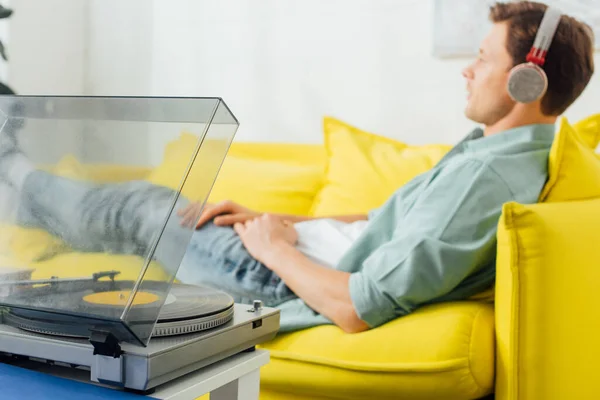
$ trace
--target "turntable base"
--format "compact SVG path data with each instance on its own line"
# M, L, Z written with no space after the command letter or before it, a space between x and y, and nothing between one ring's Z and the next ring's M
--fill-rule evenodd
M269 362L269 353L265 350L256 350L237 354L161 386L148 395L148 399L183 400L195 399L210 392L210 400L259 400L260 368ZM3 394L10 398L23 398L23 387L28 387L32 398L47 398L48 393L52 393L56 399L74 398L75 392L78 400L105 398L131 400L142 397L102 386L89 384L89 375L82 370L28 361L22 361L11 365L0 365L0 375L7 377L7 381L3 386Z
M235 303L233 318L228 322L215 328L204 331L176 336L152 338L146 347L128 343L121 343L122 354L117 358L93 353L95 349L89 340L33 333L5 324L0 324L0 354L27 357L36 361L49 362L56 366L63 366L87 371L88 381L96 382L115 387L123 387L134 390L145 391L157 388L178 378L211 365L274 338L279 328L279 310L267 307L253 310L251 306Z

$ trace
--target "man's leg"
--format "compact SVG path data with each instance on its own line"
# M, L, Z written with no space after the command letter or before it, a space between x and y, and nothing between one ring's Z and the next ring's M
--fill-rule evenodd
M21 152L14 137L3 132L0 136L0 179L14 187L19 194L19 208L16 222L24 226L41 228L62 239L75 250L139 255L146 258L159 233L161 237L154 251L154 258L166 268L173 271L180 266L177 278L186 283L204 283L228 292L239 302L259 298L267 304L274 305L296 297L275 274L248 254L238 236L231 228L218 227L211 223L193 232L179 224L179 218L174 213L189 203L180 196L173 207L176 193L167 188L155 186L145 182L132 182L104 185L99 185L63 178L35 169L28 159ZM171 216L165 226L165 219L170 212ZM188 247L180 245L190 242Z
M171 211L189 204L186 200L167 188L140 181L101 185L68 179L38 170L21 150L17 138L20 120L8 120L0 133L0 182L16 194L17 211L11 222L28 227L41 228L62 239L73 248L80 251L87 251L132 254L147 256L150 251L154 250L154 257L168 267L173 268L175 262L183 257L185 245L193 232L180 226L177 216ZM163 234L157 248L152 248L159 234ZM163 240L174 244L170 246L162 245ZM172 215L165 227L165 220L169 214ZM9 190L5 190L0 195L6 197Z
M143 181L99 185L65 178L41 171L34 171L27 176L21 189L19 206L16 223L22 226L43 229L60 238L76 250L128 254L146 255L156 236L161 230L175 198L176 193L170 189L153 185ZM164 234L174 240L191 237L192 231L183 227L173 228L173 224L169 224L169 231ZM185 199L180 198L177 203L177 207L181 207L188 203Z
M261 299L266 305L274 305L296 297L280 278L249 254L237 234L229 227L220 227L210 223L195 231L180 225L180 218L174 213L189 203L181 196L172 210L175 192L169 189L141 181L104 185L97 185L60 177L41 171L34 171L28 175L22 187L18 218L19 225L41 228L61 238L75 250L124 254L135 254L143 257L147 256L158 234L163 234L153 256L163 267L173 271L179 267L176 277L184 283L195 284L202 283L222 290L233 296L237 302L250 302L254 299ZM165 219L170 210L172 215L165 227ZM188 246L180 245L189 242Z

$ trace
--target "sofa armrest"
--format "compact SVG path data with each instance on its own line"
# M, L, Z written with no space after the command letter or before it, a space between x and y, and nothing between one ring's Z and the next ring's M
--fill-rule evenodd
M582 201L546 204L524 205L509 203L505 205L498 229L498 247L495 315L497 347L496 400L543 399L585 399L600 398L596 367L600 358L600 289L600 199Z

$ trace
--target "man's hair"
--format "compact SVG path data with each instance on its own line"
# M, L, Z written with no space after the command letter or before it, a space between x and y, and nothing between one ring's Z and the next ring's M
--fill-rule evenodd
M594 46L593 32L590 26L567 15L563 15L552 42L543 68L548 78L548 90L541 102L542 112L546 115L559 116L581 95L594 73L594 62L593 58ZM532 46L547 5L541 3L528 1L506 3L497 3L490 8L489 18L493 23L508 22L507 49L513 60L514 65L526 62L526 57Z

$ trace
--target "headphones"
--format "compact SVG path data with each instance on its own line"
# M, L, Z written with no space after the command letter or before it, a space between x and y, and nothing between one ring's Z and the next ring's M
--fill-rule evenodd
M515 66L510 72L507 86L510 97L515 101L521 103L529 103L540 99L546 92L548 85L548 79L546 74L542 67L545 62L545 58L560 21L562 14L560 11L554 8L548 7L539 26L534 43L529 53L526 58L527 62Z

